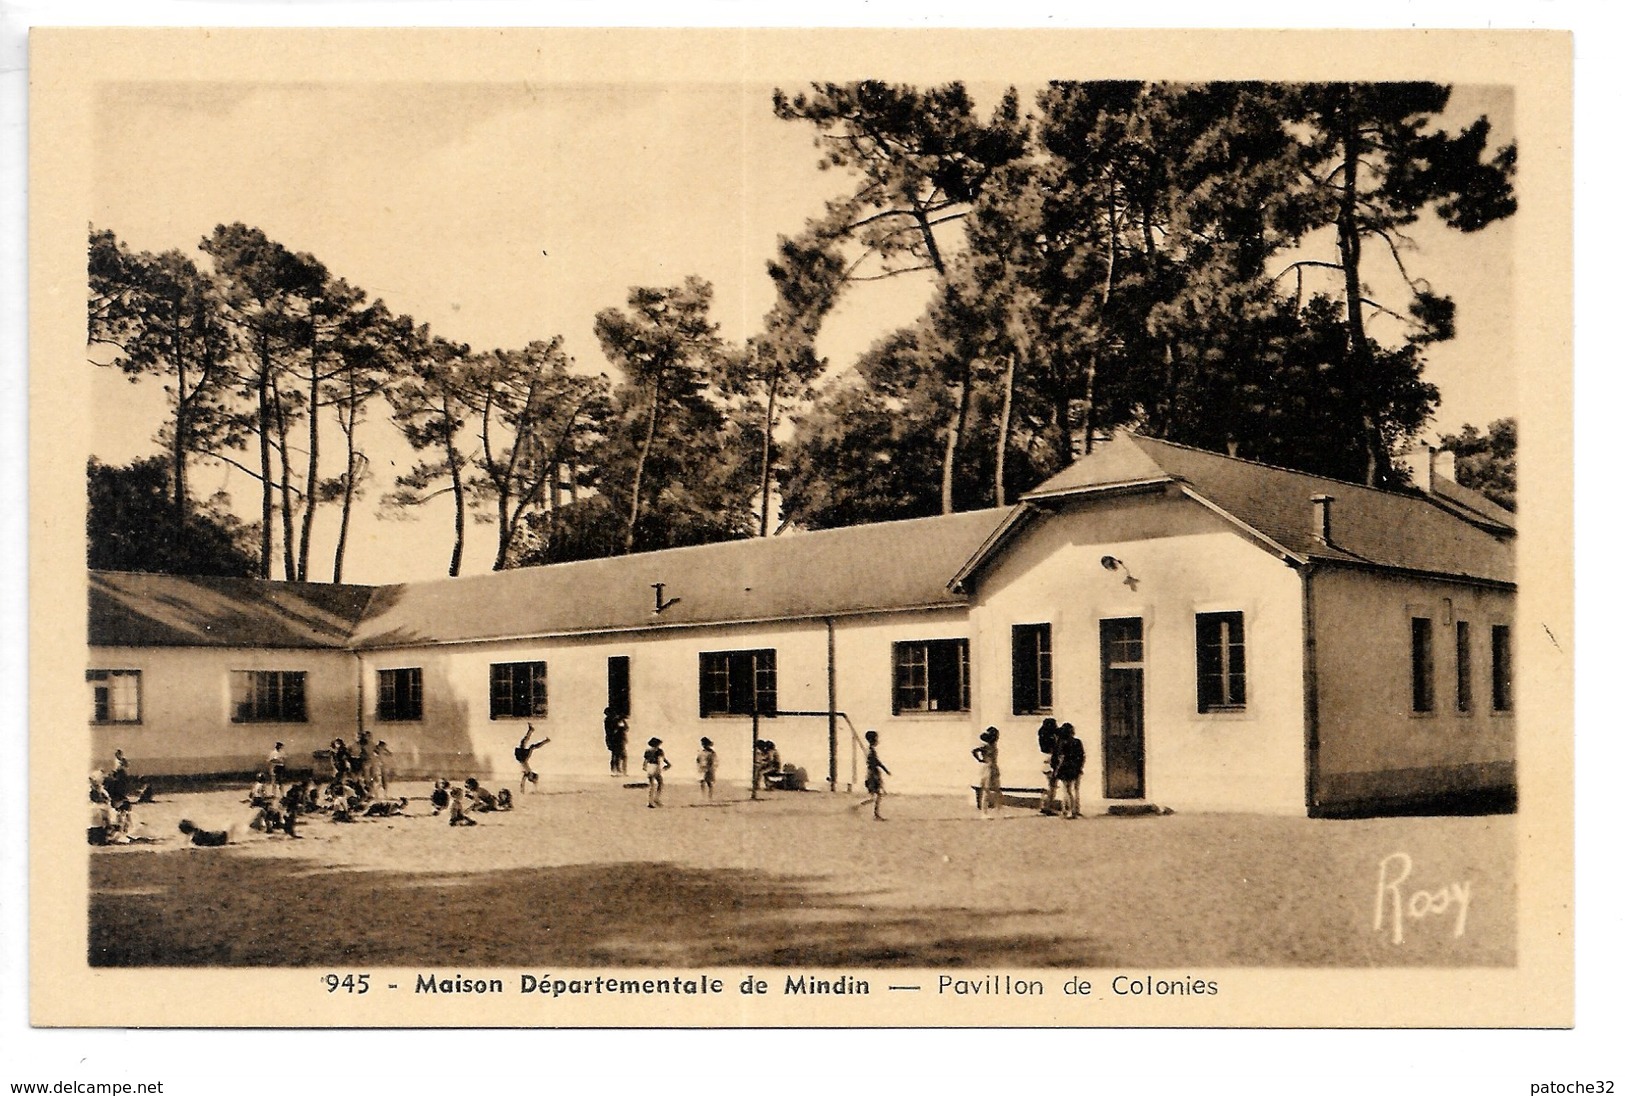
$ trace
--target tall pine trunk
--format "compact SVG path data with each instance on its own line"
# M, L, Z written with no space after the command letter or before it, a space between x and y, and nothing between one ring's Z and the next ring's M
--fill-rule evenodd
M281 475L279 487L281 528L282 532L284 580L294 581L299 579L295 552L293 507L291 481L292 476L286 405L273 383L272 390L274 416L277 432L277 445Z
M456 448L452 427L452 413L449 394L442 390L442 432L454 497L454 523L455 539L448 570L449 577L459 577L464 548L466 525L466 506L465 491L461 475L460 458Z
M172 351L177 371L175 427L172 445L173 512L172 519L172 537L177 548L184 539L188 504L186 456L190 423L190 410L187 391L187 374L182 343L180 312L181 301L177 293L174 304L172 335Z
M657 375L651 394L649 420L645 438L640 449L634 472L627 527L623 542L623 554L631 552L635 544L636 530L640 514L642 486L646 465L656 433L661 392L660 380Z
M1106 331L1107 314L1114 288L1116 260L1119 243L1119 233L1117 203L1117 186L1114 179L1109 190L1108 210L1108 249L1105 276L1102 288L1100 308L1100 332ZM1084 435L1083 451L1086 455L1092 453L1096 426L1096 392L1098 372L1100 334L1096 336L1095 345L1090 351L1084 387L1082 431Z
M301 522L298 551L298 575L300 582L308 579L310 547L319 485L319 446L320 438L318 409L320 390L319 352L316 320L312 316L311 363L308 414L308 455L305 506Z
M760 479L761 501L759 535L765 538L769 533L772 474L772 440L778 379L776 376L768 386L767 399L763 422L763 435L761 455L761 475Z
M1003 395L995 458L994 476L995 492L995 505L1001 508L1006 505L1005 472L1005 461L1009 438L1013 404L1013 395L1017 364L1016 355L1013 351L1008 354L1003 389Z
M1340 128L1343 156L1337 223L1339 252L1344 274L1349 362L1346 391L1353 397L1359 410L1362 442L1366 460L1365 479L1367 486L1378 486L1386 476L1386 457L1369 398L1375 365L1364 327L1360 267L1362 246L1358 214L1358 169L1362 147L1352 85L1346 85L1343 91L1343 115Z
M257 401L257 424L261 487L260 558L260 578L270 579L273 558L273 483L271 465L270 354L264 333L259 336L259 371L256 379Z
M941 485L941 513L945 515L954 513L954 493L957 458L961 440L968 423L971 385L974 362L968 360L956 386L956 401L955 412L949 423L946 436Z

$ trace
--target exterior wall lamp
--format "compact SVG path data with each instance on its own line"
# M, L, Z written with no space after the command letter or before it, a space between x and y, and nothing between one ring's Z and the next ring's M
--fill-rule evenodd
M1126 564L1115 556L1107 555L1101 557L1100 564L1107 572L1115 572L1121 569L1125 575L1123 583L1133 591L1137 592L1139 580L1130 573Z

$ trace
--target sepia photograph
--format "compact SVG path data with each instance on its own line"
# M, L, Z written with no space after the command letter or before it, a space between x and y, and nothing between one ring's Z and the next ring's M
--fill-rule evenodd
M1572 563L1569 446L1567 39L1539 34L1002 34L727 31L76 31L34 32L35 116L64 120L50 148L34 126L32 724L33 1015L37 1024L179 1026L1563 1026L1572 1022ZM83 986L181 988L165 1008Z

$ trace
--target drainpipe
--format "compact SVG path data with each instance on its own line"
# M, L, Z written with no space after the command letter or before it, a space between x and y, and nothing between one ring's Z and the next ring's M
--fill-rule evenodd
M1306 563L1299 569L1303 587L1302 607L1305 769L1305 800L1309 817L1318 817L1320 796L1319 777L1319 722L1315 604L1313 596L1314 563Z
M837 751L838 747L837 726L836 674L835 651L835 630L833 617L826 617L827 655L827 679L828 781L830 793L835 793L837 789Z
M356 711L355 715L356 723L355 737L359 737L360 733L364 730L364 670L361 652L354 651L356 670Z

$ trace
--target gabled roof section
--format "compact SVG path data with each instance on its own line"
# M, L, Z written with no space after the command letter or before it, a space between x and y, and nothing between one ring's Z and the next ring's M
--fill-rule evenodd
M947 590L950 577L1011 511L1005 508L768 538L762 538L381 588L352 642L362 648L506 638L557 636L659 627L810 618L963 604L963 597ZM656 614L654 583L661 583L669 607Z
M1117 488L1129 488L1169 481L1170 475L1150 454L1131 444L1116 444L1118 439L1132 436L1121 432L1116 438L1097 444L1091 452L1025 494L1022 498L1030 500Z
M1420 493L1386 491L1226 456L1124 432L1023 497L1031 502L1101 492L1133 474L1150 481L1157 473L1178 483L1190 494L1296 558L1511 583L1515 581L1514 555L1505 537L1494 536L1482 522L1454 512ZM1331 542L1326 544L1313 535L1311 496L1332 495Z
M1515 512L1506 509L1478 491L1463 486L1450 479L1441 477L1436 479L1429 494L1434 502L1460 517L1483 527L1493 533L1511 535L1516 533L1517 521Z
M154 646L317 649L345 649L373 594L371 587L343 585L269 582L255 579L200 577L115 572L89 573L89 643L94 646Z

